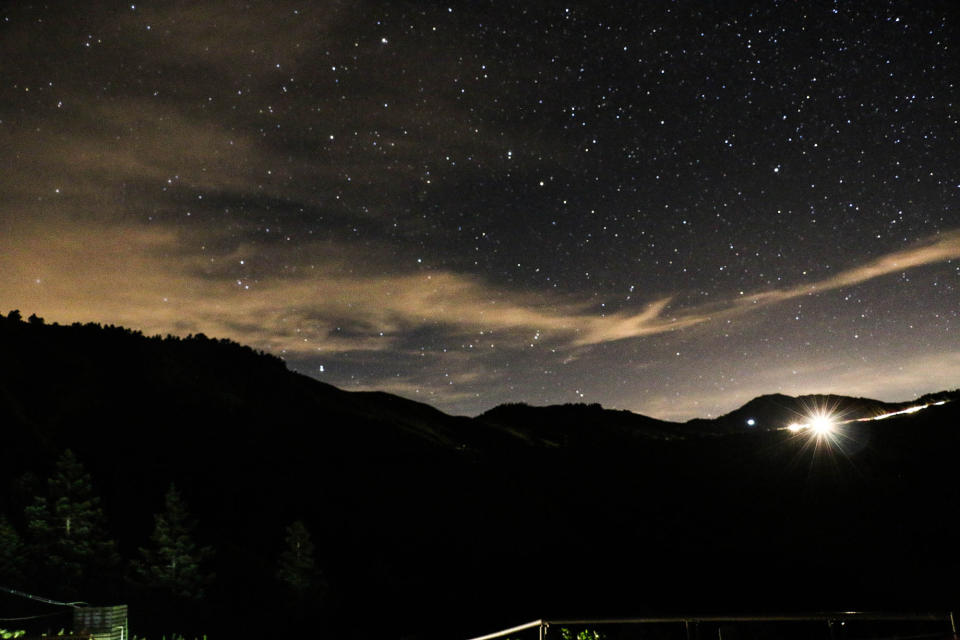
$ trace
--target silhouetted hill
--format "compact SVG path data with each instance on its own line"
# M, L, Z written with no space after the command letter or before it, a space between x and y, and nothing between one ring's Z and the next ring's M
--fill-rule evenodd
M352 394L287 370L280 359L225 340L211 340L202 334L185 338L149 338L121 328L92 325L59 326L2 321L4 371L0 375L0 396L6 400L0 408L5 423L26 425L42 439L66 430L70 421L83 420L101 424L100 432L121 415L156 422L162 414L178 414L179 419L166 421L166 429L177 429L192 412L197 418L218 416L213 436L219 438L231 433L228 420L240 416L262 419L265 426L284 417L313 415L314 428L333 417L356 417L358 426L388 425L391 438L408 438L407 447L425 443L453 445L458 421L428 406L386 394ZM192 438L212 434L192 432ZM376 439L366 443L376 449Z
M810 408L830 407L853 420L906 406L838 396L763 396L721 418L677 424L593 405L499 406L476 418L449 416L427 405L383 393L350 393L287 370L281 360L233 343L201 336L157 338L98 324L60 326L0 317L0 511L25 536L24 508L42 490L60 452L70 447L91 473L122 555L129 560L145 544L169 483L175 482L198 520L197 539L216 548L216 581L199 610L159 599L121 576L103 580L89 602L128 602L138 635L191 631L211 635L335 631L343 637L395 636L458 637L542 615L627 615L689 611L752 611L869 608L953 608L960 603L952 512L960 494L955 477L960 401L874 422L851 422L832 440L781 429ZM277 586L276 569L286 524L301 519L312 534L324 587L297 605ZM27 577L17 587L58 598L58 586ZM959 398L956 391L927 396L919 402Z
M502 430L532 445L550 447L604 447L628 444L639 444L648 440L662 440L678 437L678 424L659 420L627 411L603 409L599 404L571 404L537 407L521 404L505 404L494 408L481 415L475 420L491 428Z

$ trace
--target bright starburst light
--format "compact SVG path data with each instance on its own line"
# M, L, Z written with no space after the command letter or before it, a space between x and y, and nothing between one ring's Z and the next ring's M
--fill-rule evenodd
M836 425L830 414L816 415L810 423L810 428L815 435L819 436L826 436L832 433Z
M823 404L807 406L802 414L798 414L798 420L784 427L797 437L806 434L807 443L818 449L822 448L833 449L841 446L841 440L848 437L841 426L848 422L836 405Z
M863 447L866 442L864 431L854 426L862 423L914 414L930 407L943 405L946 401L939 401L915 405L869 417L850 417L851 410L841 410L838 403L830 403L824 400L817 400L804 406L796 415L795 421L782 428L790 432L792 438L797 438L802 451L813 451L815 455L821 455L831 459L838 455L848 457Z
M839 423L835 414L831 410L823 409L818 409L804 416L806 421L792 423L786 427L790 431L796 433L802 431L809 431L812 435L820 437L828 436L835 432Z

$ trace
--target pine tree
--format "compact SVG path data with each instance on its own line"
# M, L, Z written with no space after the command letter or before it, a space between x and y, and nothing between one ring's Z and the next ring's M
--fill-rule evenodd
M0 579L5 584L20 584L23 578L24 552L22 539L5 515L0 515Z
M307 527L298 519L286 528L285 548L280 557L277 578L298 595L303 595L312 583L314 571L314 547Z
M185 503L172 483L165 496L165 511L155 515L155 527L150 539L150 548L140 548L141 559L134 564L135 571L148 585L165 590L178 597L189 600L199 600L203 598L206 587L213 581L213 575L205 573L202 565L212 554L212 547L198 548L192 536L195 524L190 518Z
M47 496L35 496L33 503L25 509L29 547L32 556L62 588L65 593L71 593L94 582L120 563L115 541L108 537L105 517L99 499L94 493L91 479L73 453L67 449L56 463L54 474L47 482Z

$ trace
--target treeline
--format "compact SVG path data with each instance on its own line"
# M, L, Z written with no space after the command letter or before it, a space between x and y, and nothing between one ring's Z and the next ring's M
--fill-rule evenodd
M69 325L60 325L56 322L47 323L44 318L32 314L25 320L18 309L13 309L5 316L0 312L0 330L28 330L32 327L50 327L60 329L72 340L94 339L103 344L121 344L126 339L144 340L148 343L155 343L167 345L178 344L188 349L204 350L207 354L222 358L251 360L258 359L261 365L285 368L285 362L280 358L261 350L257 350L226 338L210 338L203 333L189 334L185 337L177 336L172 334L147 336L141 331L110 324L103 325L91 322L85 323L75 322Z
M59 600L95 604L135 601L165 602L164 614L176 618L177 607L201 604L216 577L209 565L216 552L214 545L203 545L195 537L196 523L181 492L171 483L163 498L163 509L154 514L154 528L144 546L127 545L112 536L102 501L95 491L92 478L72 450L65 450L59 458L50 477L38 486L19 513L0 513L0 586ZM324 581L316 565L311 534L301 520L296 520L277 533L274 578L287 597L294 602L322 595ZM27 476L14 482L12 494L21 493L31 479Z

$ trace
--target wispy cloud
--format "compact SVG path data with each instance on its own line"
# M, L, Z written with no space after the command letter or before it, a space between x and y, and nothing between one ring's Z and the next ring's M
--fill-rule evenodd
M670 297L657 298L635 313L599 314L584 301L548 294L512 292L466 275L443 271L398 273L363 266L357 252L343 247L317 245L309 264L286 272L268 271L255 278L238 277L240 260L256 265L259 252L279 249L234 248L231 252L210 255L200 250L184 253L182 238L162 228L108 226L64 222L57 234L25 226L7 233L0 241L0 301L62 321L94 320L127 324L152 333L202 332L228 337L263 348L302 354L396 349L409 334L425 328L447 336L475 336L482 332L503 347L519 347L534 338L562 349L655 335L738 315L796 298L856 285L889 274L960 257L960 233L944 234L916 247L892 253L818 281L781 290L760 291L706 307L670 310Z
M915 247L887 254L859 266L845 270L831 277L781 290L771 290L744 296L743 304L751 304L757 302L766 304L779 302L799 297L856 285L880 277L905 271L922 266L960 258L960 231L951 231L927 240Z
M857 285L873 279L923 266L960 258L960 230L939 235L911 248L887 254L861 265L845 270L830 277L784 289L773 289L750 293L706 306L683 309L674 314L667 314L670 298L664 298L649 305L641 313L621 313L581 320L576 326L585 328L575 340L576 344L590 344L637 337L672 331L718 319L751 313L761 308L793 299Z

